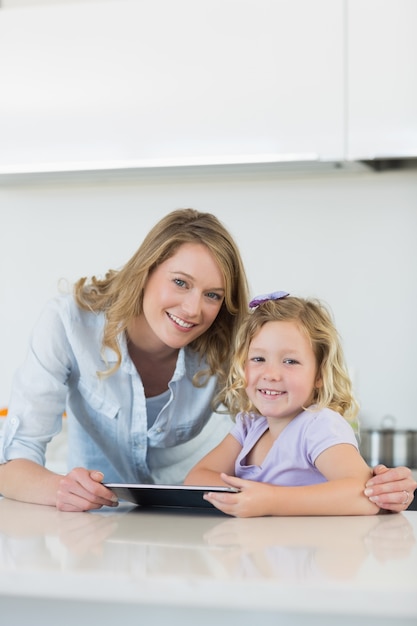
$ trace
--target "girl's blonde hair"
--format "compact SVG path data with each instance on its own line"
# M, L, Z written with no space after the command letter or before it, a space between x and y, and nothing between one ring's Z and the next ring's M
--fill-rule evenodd
M323 383L315 389L313 403L320 409L326 407L335 410L352 423L356 418L359 408L352 392L352 384L346 368L341 342L329 311L321 302L315 299L305 299L289 296L281 299L264 301L247 316L237 335L234 358L224 393L231 411L235 415L239 412L257 413L256 407L250 401L245 390L246 384L244 370L251 341L265 323L273 321L293 321L309 339L317 361L317 376Z
M190 344L190 348L206 359L209 368L197 373L194 383L202 385L208 375L217 375L220 387L224 385L230 363L231 350L237 330L247 312L248 292L247 280L239 250L230 233L214 215L191 209L180 209L167 214L151 229L134 255L120 270L109 270L102 280L94 276L90 279L80 278L75 285L74 293L77 304L83 309L95 312L104 312L106 317L102 346L102 355L105 347L111 348L117 354L117 363L99 376L111 375L119 368L121 361L121 353L118 340L120 333L125 332L130 320L142 313L144 291L149 275L161 264L174 255L181 245L188 243L199 243L207 247L213 255L222 273L225 285L225 298L221 308L212 326ZM224 399L220 397L215 400L216 404Z

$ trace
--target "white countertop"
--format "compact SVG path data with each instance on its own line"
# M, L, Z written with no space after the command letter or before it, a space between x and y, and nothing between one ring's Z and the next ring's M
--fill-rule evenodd
M235 519L211 511L147 510L126 505L93 513L63 513L51 508L0 499L0 617L6 611L23 624L34 607L49 606L39 624L55 623L54 606L60 615L59 626L66 624L64 607L71 606L74 616L74 599L89 607L102 624L111 622L114 606L129 612L125 618L141 615L159 624L169 618L170 623L195 623L196 615L200 626L205 624L201 616L216 613L216 624L227 623L232 611L240 624L251 623L253 610L264 624L274 623L278 614L286 616L291 624L312 624L319 615L321 623L334 623L334 616L355 618L355 624L391 623L394 618L408 624L417 624L417 512L369 517L320 517Z

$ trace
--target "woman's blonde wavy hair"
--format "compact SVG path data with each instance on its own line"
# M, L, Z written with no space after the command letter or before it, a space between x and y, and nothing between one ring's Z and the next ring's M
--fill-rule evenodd
M144 290L149 276L155 268L174 255L181 245L188 243L199 243L207 247L213 255L218 264L224 279L225 287L225 298L221 308L212 326L190 344L190 348L206 359L209 368L196 373L194 384L202 386L209 375L217 375L219 382L219 388L223 389L230 363L231 351L237 330L241 324L247 311L248 291L247 279L239 250L231 235L215 215L188 208L173 211L165 216L151 229L134 255L120 270L109 270L102 280L94 276L89 279L84 277L79 279L74 286L74 294L78 307L95 312L104 312L106 317L102 346L102 355L106 346L117 354L117 364L98 375L105 376L113 374L121 365L121 353L118 339L121 333L125 332L130 320L142 313ZM215 400L216 407L223 399L219 396Z
M359 407L353 395L351 381L347 371L340 339L329 311L321 302L315 299L305 299L289 296L278 300L268 300L262 303L249 314L237 333L235 349L235 354L224 392L227 403L233 416L239 412L258 413L256 407L252 404L245 391L246 384L244 370L251 341L265 323L273 321L294 321L310 341L317 363L317 378L323 382L315 389L313 403L319 409L327 407L336 411L353 423L357 415Z

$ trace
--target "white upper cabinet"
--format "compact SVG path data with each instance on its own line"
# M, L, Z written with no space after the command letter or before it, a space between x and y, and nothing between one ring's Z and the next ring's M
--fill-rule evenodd
M342 160L344 155L344 1L340 0L121 0L0 10L0 172L45 171L181 164L307 160Z
M352 160L380 158L417 156L417 0L348 0L347 25L348 40L347 111L347 158Z

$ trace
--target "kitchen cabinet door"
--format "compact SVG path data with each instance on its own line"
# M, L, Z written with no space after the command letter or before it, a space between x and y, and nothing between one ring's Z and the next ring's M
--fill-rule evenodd
M65 170L270 161L341 160L344 149L343 0L121 0L115 1L51 5L0 11L0 86L0 172Z
M417 2L413 0L348 0L347 24L348 42L347 154L348 159L366 159L417 156Z

